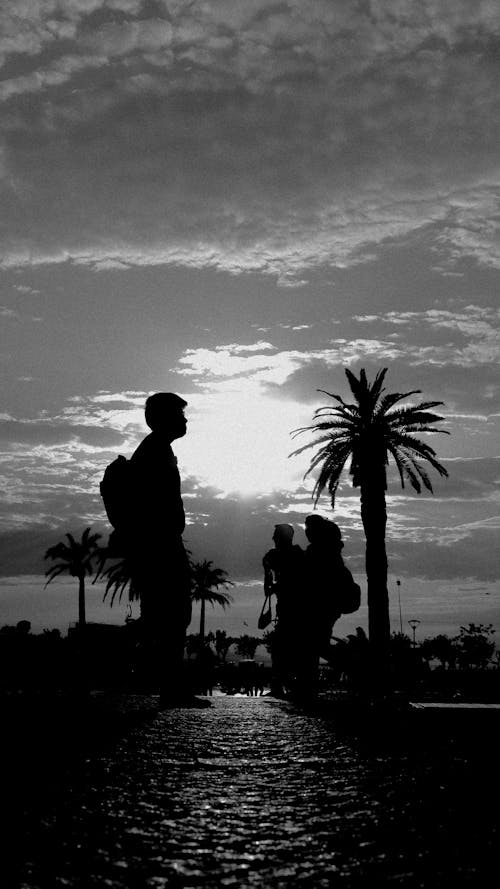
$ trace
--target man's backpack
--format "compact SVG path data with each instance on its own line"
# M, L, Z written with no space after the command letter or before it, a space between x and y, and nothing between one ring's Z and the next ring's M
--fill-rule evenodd
M131 463L122 455L120 455L107 466L100 484L100 492L109 521L114 529L120 531L126 528L130 514L132 493L131 488Z
M344 564L344 571L339 586L339 603L342 614L350 614L355 612L359 609L361 600L361 590L359 585L355 582L349 569Z

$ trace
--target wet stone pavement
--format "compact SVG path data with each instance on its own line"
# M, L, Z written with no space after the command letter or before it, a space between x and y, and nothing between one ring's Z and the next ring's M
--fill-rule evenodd
M446 749L430 754L387 747L339 730L337 718L306 712L270 698L220 697L214 698L210 710L162 710L103 753L92 755L57 800L49 806L27 840L25 868L18 885L26 889L41 887L184 887L334 887L401 886L484 885L488 854L495 849L493 833L486 834L481 808L483 773L471 772L463 757Z

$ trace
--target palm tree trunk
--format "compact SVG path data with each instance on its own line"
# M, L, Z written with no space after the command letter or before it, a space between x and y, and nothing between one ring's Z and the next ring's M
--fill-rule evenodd
M389 602L387 583L388 564L387 560L385 538L387 519L385 491L382 485L365 484L361 486L361 514L366 540L366 569L368 588L368 614L369 638L377 658L385 660L388 650L390 635Z
M200 648L202 648L204 644L205 634L205 615L206 601L202 596L201 600L200 617L200 630L199 632Z
M79 581L78 606L79 619L78 622L80 628L83 628L86 624L85 597L85 575L79 575L78 579Z

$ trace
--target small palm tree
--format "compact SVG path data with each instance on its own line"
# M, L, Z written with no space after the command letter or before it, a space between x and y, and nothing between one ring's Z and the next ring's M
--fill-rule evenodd
M309 432L320 433L319 437L293 452L292 456L319 445L305 476L320 468L313 491L315 505L324 490L328 490L333 508L342 472L349 459L353 487L360 487L361 514L366 540L366 568L368 587L369 635L374 647L386 651L390 639L389 602L387 586L387 561L385 537L387 518L386 506L387 468L390 457L395 461L403 489L406 479L418 493L423 487L432 492L431 482L420 461L425 461L442 476L448 476L447 470L437 461L434 449L413 434L444 432L432 425L445 419L431 411L444 402L431 401L395 406L414 395L420 394L420 389L404 393L385 393L383 385L387 367L376 374L374 381L370 383L363 368L358 378L349 369L345 371L355 401L347 404L339 395L319 390L334 400L336 404L316 409L313 424L294 431L293 435Z
M99 550L97 542L102 535L96 533L92 534L89 526L83 533L79 542L69 533L65 534L68 543L61 541L47 550L44 559L59 560L45 572L45 576L48 578L44 588L58 576L64 573L69 573L72 577L76 577L79 583L78 602L78 623L81 628L86 625L85 604L85 577L93 572L93 565Z
M228 593L218 592L218 587L227 587L233 585L227 578L227 572L222 569L213 567L213 562L205 560L203 562L191 564L191 577L192 581L191 594L192 600L201 602L200 615L200 628L199 635L201 649L205 639L205 619L206 603L221 605L224 608L232 602L232 598Z

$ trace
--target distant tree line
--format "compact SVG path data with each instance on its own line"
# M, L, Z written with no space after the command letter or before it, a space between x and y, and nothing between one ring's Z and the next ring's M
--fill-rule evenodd
M497 666L500 666L499 656L500 652L495 650L494 629L492 624L480 624L470 623L466 626L461 626L459 634L452 637L445 634L440 634L423 640L420 644L419 649L421 657L427 662L437 661L443 669L484 669L488 667L494 658Z
M231 647L237 656L243 659L253 659L259 646L264 646L269 653L271 644L267 638L245 634L236 637L230 636L223 630L218 629L214 632L207 633L204 638L197 634L188 634L186 641L186 652L188 657L196 657L205 646L210 646L219 663L226 663Z
M30 621L22 620L16 624L0 626L0 689L39 687L61 687L90 682L95 688L107 683L126 686L132 681L138 641L134 621L120 625L89 625L85 634L70 631L65 638L58 629L45 629L39 634L32 633ZM493 625L469 623L454 636L441 634L425 639L415 646L407 635L393 632L390 641L390 660L396 680L405 675L419 677L424 670L433 675L472 674L500 670L500 651L495 648ZM217 629L201 638L199 633L189 634L186 640L186 658L193 662L210 650L215 665L225 666L232 654L242 660L253 660L260 645L271 653L274 630L265 632L261 637L247 634L232 637L225 630ZM334 681L353 680L361 685L370 674L370 651L366 636L359 627L357 632L337 641L338 667Z

